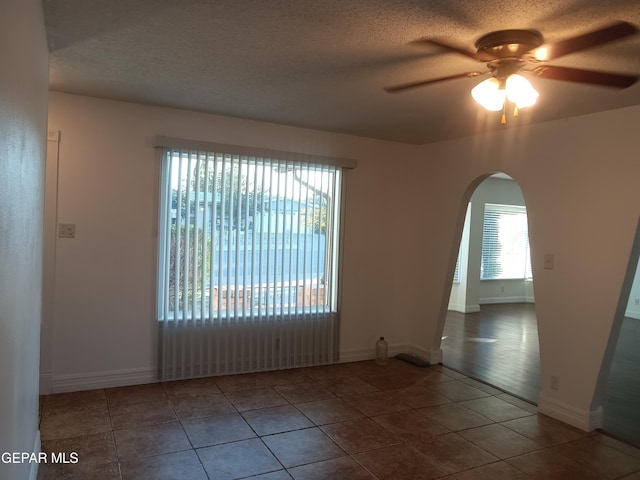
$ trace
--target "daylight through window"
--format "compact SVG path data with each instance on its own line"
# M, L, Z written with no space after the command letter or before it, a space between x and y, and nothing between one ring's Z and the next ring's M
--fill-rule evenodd
M481 280L506 279L532 279L528 233L526 206L490 204L485 205L482 241L481 274Z
M337 274L340 180L340 169L330 165L303 164L268 158L164 148L160 217L158 320L208 320L224 322L242 318L256 320L299 315L305 313L335 313L337 306Z

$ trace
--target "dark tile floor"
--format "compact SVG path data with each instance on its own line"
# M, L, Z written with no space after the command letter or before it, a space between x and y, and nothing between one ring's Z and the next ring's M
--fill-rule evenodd
M393 359L383 368L370 361L300 369L210 378L42 396L40 428L44 452L77 452L77 464L41 464L38 479L157 479L228 479L251 478L267 480L296 479L455 479L459 480L580 479L615 479L640 480L640 451L603 435L586 433L536 413L533 405L439 365L423 369Z

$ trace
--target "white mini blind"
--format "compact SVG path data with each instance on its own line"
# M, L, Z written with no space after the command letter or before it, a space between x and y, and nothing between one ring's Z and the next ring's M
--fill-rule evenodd
M459 253L456 262L455 267L453 281L454 284L459 284L460 282L460 251Z
M481 265L481 280L506 279L527 279L532 278L529 245L526 206L493 204L486 203L484 212Z

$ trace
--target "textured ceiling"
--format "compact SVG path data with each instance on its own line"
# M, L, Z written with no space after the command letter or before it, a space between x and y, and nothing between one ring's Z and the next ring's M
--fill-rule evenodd
M146 0L44 0L44 10L50 48L50 84L51 90L200 111L416 144L420 144L520 125L640 104L640 83L623 91L536 78L531 81L541 94L538 104L500 126L500 112L485 112L472 101L468 91L480 80L466 78L396 94L383 92L385 86L455 74L486 68L471 59L434 47L407 45L412 40L431 36L472 50L478 37L493 30L522 28L539 30L549 42L591 31L621 19L640 26L640 1L527 0L466 0ZM562 57L550 64L578 68L640 74L640 34L591 50Z

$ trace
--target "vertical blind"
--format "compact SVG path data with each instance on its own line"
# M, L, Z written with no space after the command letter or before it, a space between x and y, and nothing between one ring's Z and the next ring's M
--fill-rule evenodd
M339 236L341 184L341 167L328 164L309 163L233 153L179 148L164 148L161 188L158 278L158 318L161 328L161 361L163 379L188 377L323 363L336 358Z
M209 320L221 322L243 319L335 311L337 304L336 279L340 173L336 167L328 165L293 164L272 159L249 158L220 153L167 149L163 179L162 220L161 224L159 317L164 320L176 319Z
M526 206L493 204L486 203L484 212L481 265L481 279L485 280L500 279L528 279L532 278L528 232Z

